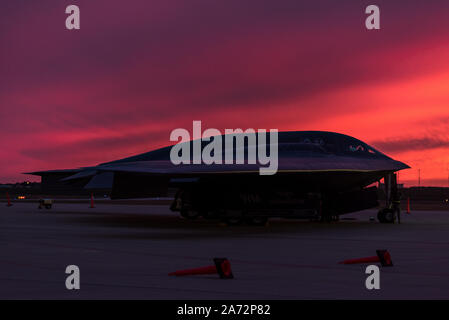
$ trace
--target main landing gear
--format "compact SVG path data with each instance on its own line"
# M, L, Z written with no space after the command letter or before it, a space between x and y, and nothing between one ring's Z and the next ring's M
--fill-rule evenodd
M180 212L181 217L189 220L193 220L202 217L206 219L211 219L215 218L220 220L228 225L233 226L244 224L255 226L265 226L268 220L268 217L263 215L255 215L254 214L249 215L247 211L243 209L222 209L216 208L210 211L205 208L196 208L193 204L193 193L189 190L179 189L170 208L171 210Z

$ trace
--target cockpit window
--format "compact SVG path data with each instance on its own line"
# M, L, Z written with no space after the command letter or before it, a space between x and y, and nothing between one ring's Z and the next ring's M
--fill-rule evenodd
M316 133L304 133L299 135L283 137L279 142L279 152L289 154L308 153L335 154L339 151L334 137L329 135L325 135Z
M348 154L356 156L379 156L379 153L375 150L364 143L355 139L345 139L342 143L342 149L345 154Z
M322 138L318 137L312 138L314 137L308 138L300 139L299 143L302 144L311 144L319 146L324 146L325 144L324 140Z
M349 145L349 151L354 152L365 152L366 150L364 146L359 144L360 145L353 146L355 145Z

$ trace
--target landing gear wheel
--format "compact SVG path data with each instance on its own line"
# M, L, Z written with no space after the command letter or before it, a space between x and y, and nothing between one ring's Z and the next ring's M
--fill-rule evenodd
M267 224L268 218L266 217L251 217L253 218L249 218L245 219L246 221L249 225L258 226L263 226Z
M394 223L396 219L396 214L394 210L388 208L384 208L384 209L379 210L377 217L380 223Z
M231 226L233 226L240 225L242 222L242 218L240 217L229 217L224 219L225 223Z
M324 214L326 215L322 215L320 219L320 222L329 223L333 221L333 217L332 215Z
M205 210L200 210L199 215L203 217L205 219L213 219L215 217L213 213L209 211Z
M192 220L197 218L199 217L199 213L196 211L189 209L182 209L180 213L180 215L184 218Z

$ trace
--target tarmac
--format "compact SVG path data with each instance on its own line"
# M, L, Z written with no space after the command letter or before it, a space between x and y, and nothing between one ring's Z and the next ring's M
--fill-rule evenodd
M199 219L194 221L185 220L170 211L166 205L123 205L102 203L91 209L88 201L78 204L56 203L51 210L37 210L37 203L15 203L11 208L0 203L0 299L254 299L258 300L273 299L449 299L449 211L418 211L402 215L402 224L382 224L369 219L377 214L375 210L368 210L344 216L339 222L325 223L276 219L263 227L243 226L229 227L212 220ZM338 265L341 260L375 255L377 249L387 249L391 254L394 267L380 267L380 290L368 290L365 285L365 265ZM227 257L230 261L235 278L230 280L219 279L218 275L202 275L179 277L167 276L170 271L212 265L214 257ZM67 265L77 265L81 273L79 290L66 290Z

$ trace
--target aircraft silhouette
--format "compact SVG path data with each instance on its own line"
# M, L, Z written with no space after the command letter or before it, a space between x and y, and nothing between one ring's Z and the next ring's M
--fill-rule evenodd
M110 189L110 195L112 199L144 198L165 196L173 189L175 194L171 209L179 212L183 217L193 219L199 217L224 219L231 224L237 224L243 221L253 224L264 224L269 217L300 218L329 220L337 219L340 215L378 206L378 189L372 184L385 178L386 194L386 206L378 212L379 222L391 223L400 218L399 199L395 172L410 167L404 163L394 160L367 144L355 138L339 133L319 131L294 131L278 133L278 172L273 175L259 175L259 164L184 164L174 165L170 160L170 146L134 156L90 167L63 171L59 170L35 172L31 173L45 177L66 172L61 182L83 181L87 190Z

